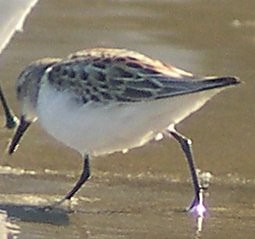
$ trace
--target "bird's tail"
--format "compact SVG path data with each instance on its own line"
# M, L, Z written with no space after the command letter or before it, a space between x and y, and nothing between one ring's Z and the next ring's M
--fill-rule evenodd
M161 77L160 81L164 87L162 87L157 97L158 99L162 98L175 96L182 95L211 90L233 86L238 84L242 82L236 77L225 76L227 77L209 77L201 79L194 79L176 80L162 79Z
M199 90L206 90L218 88L232 86L236 85L242 82L236 77L231 77L227 76L225 77L208 77L202 80L198 81L196 81L198 84L199 86L199 82L201 85L201 89Z

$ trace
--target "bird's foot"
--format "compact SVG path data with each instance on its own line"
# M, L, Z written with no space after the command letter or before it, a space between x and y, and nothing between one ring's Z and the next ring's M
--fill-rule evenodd
M190 206L186 209L186 211L196 215L197 216L199 216L204 217L204 213L205 214L207 210L204 204L200 200L194 199Z
M68 213L73 213L74 211L74 209L72 207L72 201L73 200L64 198L58 201L53 203L53 204L45 206L43 208L44 211L47 212L51 211L64 204L66 204L66 208L68 209L66 209Z
M198 194L194 199L190 205L186 210L191 213L194 214L199 217L204 217L205 214L207 210L204 204L204 190L201 188Z
M198 233L202 232L203 220L204 222L205 215L207 211L207 209L205 205L204 204L204 190L201 188L199 191L199 192L188 208L186 210L192 214L196 219L197 224L197 228L196 232Z

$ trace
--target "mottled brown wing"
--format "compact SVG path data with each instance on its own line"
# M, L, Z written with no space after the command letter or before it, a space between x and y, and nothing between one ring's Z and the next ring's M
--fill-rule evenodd
M112 101L117 102L138 102L147 101L191 93L220 86L221 82L214 82L211 80L195 80L192 75L171 66L167 66L158 61L153 64L153 60L142 55L137 55L140 57L129 56L128 54L121 56L117 54L113 55L102 54L98 55L84 54L80 54L63 61L52 66L50 71L48 71L48 81L52 84L59 90L67 90L85 103L89 101L102 102L104 103Z

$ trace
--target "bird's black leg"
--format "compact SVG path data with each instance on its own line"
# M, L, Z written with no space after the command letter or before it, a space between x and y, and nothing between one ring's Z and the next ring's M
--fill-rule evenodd
M5 115L6 121L5 127L9 129L15 128L17 124L18 119L17 118L12 112L8 105L3 93L1 86L0 87L0 100L1 100Z
M88 179L90 176L90 171L89 156L87 153L84 158L83 170L81 175L79 179L71 190L68 192L64 198L65 199L70 200L74 195L82 186Z
M45 207L44 209L49 210L63 203L64 201L69 200L75 195L75 194L82 186L88 179L90 176L90 169L89 160L89 156L87 153L84 158L83 169L79 179L74 186L66 195L63 199L57 202L50 206Z
M193 158L192 148L192 144L191 140L182 135L176 131L174 130L168 130L169 134L180 143L180 145L186 157L190 171L192 179L194 189L195 193L195 197L194 199L188 208L189 211L193 210L196 206L201 205L202 205L203 201L203 190L200 185L200 184L196 170L195 164Z

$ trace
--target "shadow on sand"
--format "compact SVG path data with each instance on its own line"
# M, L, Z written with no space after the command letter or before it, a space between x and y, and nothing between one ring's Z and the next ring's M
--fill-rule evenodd
M68 211L62 209L56 208L47 211L42 207L34 205L30 205L4 204L0 204L0 209L6 211L7 214L9 218L14 218L22 221L25 222L42 223L56 225L69 225L69 220Z

